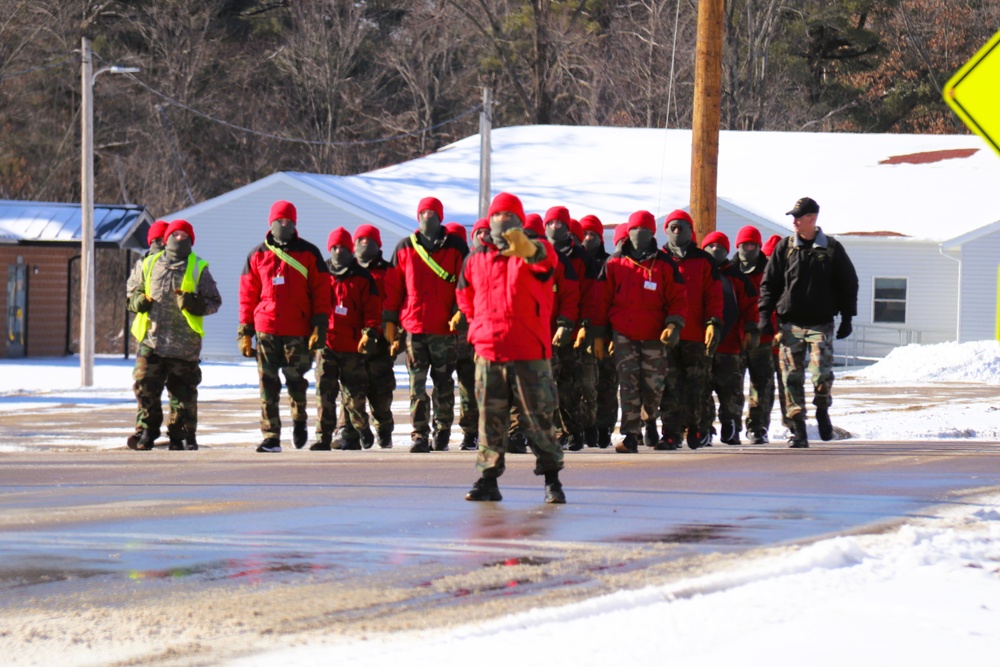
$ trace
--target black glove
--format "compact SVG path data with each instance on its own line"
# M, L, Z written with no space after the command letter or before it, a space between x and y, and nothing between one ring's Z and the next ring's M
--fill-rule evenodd
M758 324L758 331L760 335L771 335L776 334L772 324L770 313L761 313Z
M183 292L179 290L175 292L177 305L180 309L185 310L192 314L197 316L204 315L206 307L205 299L197 294L190 292Z
M129 308L132 312L139 313L144 313L149 311L153 305L153 301L146 296L144 292L136 292L131 298L129 304Z
M845 317L841 321L836 333L836 339L839 340L844 339L851 335L852 331L853 331L851 318Z

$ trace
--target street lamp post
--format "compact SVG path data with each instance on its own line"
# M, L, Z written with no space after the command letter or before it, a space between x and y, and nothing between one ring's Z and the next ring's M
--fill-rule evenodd
M80 344L81 386L88 387L93 385L94 348L95 326L94 320L95 282L94 211L93 103L93 88L96 77L103 72L122 73L138 72L140 68L115 66L103 68L93 73L91 42L89 38L82 37L81 106L81 218L82 228L81 232L80 323Z

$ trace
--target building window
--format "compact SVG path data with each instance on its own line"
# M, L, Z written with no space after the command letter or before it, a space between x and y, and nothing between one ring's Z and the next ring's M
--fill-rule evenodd
M906 323L907 278L881 278L875 277L874 282L873 315L873 323Z

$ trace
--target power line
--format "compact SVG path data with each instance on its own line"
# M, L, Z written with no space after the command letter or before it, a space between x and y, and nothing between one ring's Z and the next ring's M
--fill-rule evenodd
M255 130L220 119L187 105L153 88L133 75L127 75L134 81L148 91L174 105L207 120L241 132L276 140L309 145L334 146L370 145L410 137L434 130L459 120L481 109L481 105L476 105L454 117L430 126L413 131L387 137L365 140L341 141L312 140L289 137Z
M79 60L79 56L75 55L50 63L42 65L0 76L0 80L4 80L16 77L57 66L73 60Z

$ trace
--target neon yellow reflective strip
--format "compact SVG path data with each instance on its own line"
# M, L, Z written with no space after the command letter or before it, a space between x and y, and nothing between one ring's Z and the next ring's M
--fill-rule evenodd
M265 245L277 256L301 274L303 277L308 279L308 269L294 258L282 250L271 245L265 240Z
M457 277L449 273L433 260L424 248L419 244L416 233L412 233L410 237L411 243L417 253L425 263L437 276L450 283L457 283Z

